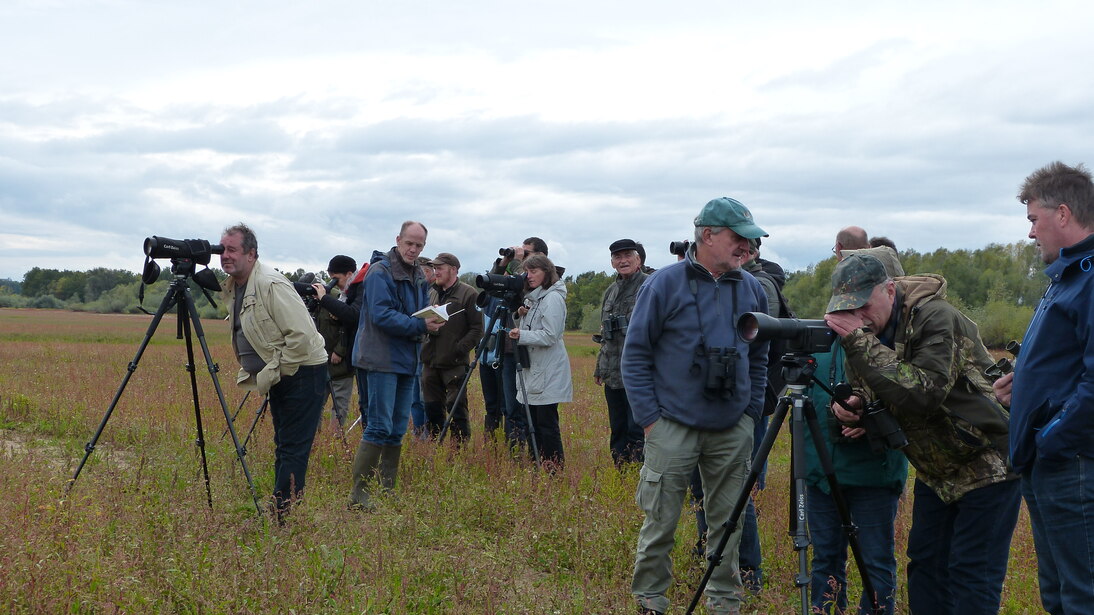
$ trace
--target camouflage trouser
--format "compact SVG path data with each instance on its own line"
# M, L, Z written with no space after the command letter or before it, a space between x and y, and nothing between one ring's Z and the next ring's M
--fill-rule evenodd
M696 430L666 419L658 420L646 436L644 461L635 500L646 515L639 535L632 587L632 592L640 606L667 613L669 602L666 593L672 581L670 554L674 544L674 536L693 468L698 465L704 486L706 513L710 529L707 544L712 548L718 544L734 504L740 494L749 470L753 436L753 420L744 416L732 429L714 432ZM741 532L739 526L728 541L721 565L716 567L706 589L708 612L720 614L738 613L743 588L738 568L738 555Z

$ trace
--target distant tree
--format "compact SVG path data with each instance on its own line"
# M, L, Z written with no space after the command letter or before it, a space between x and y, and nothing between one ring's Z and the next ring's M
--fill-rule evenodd
M0 294L21 294L22 283L6 278L4 279L0 279Z
M60 271L55 269L45 269L38 267L34 267L24 275L21 291L24 296L31 297L35 297L49 294L51 285L64 274Z

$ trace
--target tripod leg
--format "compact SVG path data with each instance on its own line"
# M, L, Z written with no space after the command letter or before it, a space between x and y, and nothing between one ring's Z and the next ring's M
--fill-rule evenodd
M479 362L479 358L478 354L466 370L460 386L454 401L449 409L444 423L439 434L438 439L439 444L443 443L445 437L450 427L455 416L456 411L465 396L470 376L474 371Z
M269 396L267 395L257 411L246 435L242 445L245 450L253 433L258 423L268 408L269 404Z
M191 386L197 437L195 443L200 451L203 474L207 495L207 504L212 508L211 488L204 439L196 377L190 323L179 309L178 315L184 335L187 354L186 370L188 371Z
M234 422L249 398L251 391L248 390L235 411L231 416L230 420L233 424ZM221 436L221 439L225 438L228 434L228 430L226 427Z
M183 281L182 286L191 323L198 339L200 347L221 408L235 447L236 453L250 490L257 513L261 516L261 509L253 480L245 459L245 448L240 445L217 374L219 367L214 361L205 338L204 331L188 286Z
M84 446L85 453L66 487L66 495L70 492L94 449L101 435L130 379L135 371L142 356L166 312L178 303L178 291L173 284L162 300L133 359L127 366L127 372L119 386L94 435Z
M880 602L865 562L858 539L858 529L851 517L850 510L837 479L828 448L821 443L824 443L814 407L811 402L806 405L805 416L820 463L830 488L831 494L836 506L854 558L858 569L864 594L870 599L874 613L881 613Z
M686 613L693 613L715 569L722 561L724 552L731 536L736 530L742 514L746 507L752 491L759 478L760 470L766 462L785 418L791 405L789 398L782 398L770 421L768 430L753 458L751 469L739 494L728 519L724 524L725 529L713 550L710 544L707 545L707 558L710 562L693 596Z

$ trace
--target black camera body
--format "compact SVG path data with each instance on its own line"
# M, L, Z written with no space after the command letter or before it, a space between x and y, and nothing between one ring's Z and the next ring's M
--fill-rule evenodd
M309 272L300 278L300 280L292 282L294 288L303 301L308 311L314 314L318 311L320 303L317 291L312 285L316 279L315 274ZM324 285L326 292L329 293L337 283L337 279L332 279Z
M618 336L620 337L625 336L628 325L628 317L625 315L608 315L610 316L602 321L602 331L601 336L602 340L614 340Z
M738 332L745 341L749 343L773 340L785 340L784 348L786 353L805 354L824 353L829 351L835 339L835 333L829 328L824 320L816 319L776 318L761 312L749 312L740 316L737 323Z
M872 453L879 454L887 450L897 450L907 446L908 441L901 427L884 402L880 400L876 400L865 406L860 416L859 423L865 431ZM852 387L846 383L839 383L834 387L833 394L835 399L840 402L846 401L852 394ZM840 431L841 424L837 421L833 421L832 426L833 435L837 441L845 440Z
M676 241L670 242L669 249L670 253L680 257L685 256L690 246L691 242L687 239L682 241Z

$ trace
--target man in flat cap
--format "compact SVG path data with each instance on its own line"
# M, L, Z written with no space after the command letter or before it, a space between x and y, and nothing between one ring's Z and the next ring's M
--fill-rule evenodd
M669 607L667 591L672 582L670 551L692 472L697 465L705 488L705 509L710 528L707 544L718 544L748 473L755 424L764 408L768 343L748 344L735 332L739 314L766 311L768 299L758 281L740 269L750 257L748 239L766 235L743 204L725 196L708 202L694 220L695 240L682 260L657 271L640 287L628 327L621 364L625 388L635 421L645 430L644 459L636 499L645 514L637 545L632 589L641 613L666 613ZM738 567L739 530L729 536L723 561L714 568L706 589L708 614L739 614L743 589Z
M611 266L617 272L616 280L603 292L601 310L601 331L594 339L601 343L594 372L594 380L598 386L603 386L609 416L611 456L617 467L625 463L642 461L644 436L642 428L634 421L623 382L620 364L629 319L634 308L637 292L648 276L641 268L640 244L631 239L621 239L610 244Z
M935 273L905 276L893 281L880 260L870 255L853 254L842 259L832 275L833 288L825 321L840 338L846 357L847 375L854 392L846 403L856 414L833 404L832 413L846 426L858 428L861 409L876 401L882 402L903 430L908 442L902 450L916 470L912 524L907 544L909 612L945 615L997 613L1020 501L1018 482L1008 470L1008 413L997 401L984 370L993 364L974 323L945 300L946 281Z
M480 313L476 310L477 290L459 279L460 260L452 254L441 252L432 261L435 277L429 293L429 304L444 305L450 317L444 327L427 335L422 350L422 373L421 386L425 408L427 429L433 437L438 434L446 419L447 412L454 411L450 428L456 441L466 441L470 436L466 389L457 398L469 365L469 352L477 346L483 334L484 325Z

